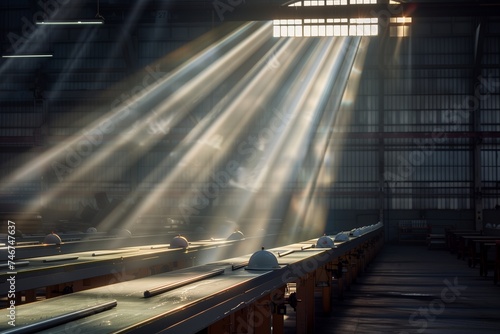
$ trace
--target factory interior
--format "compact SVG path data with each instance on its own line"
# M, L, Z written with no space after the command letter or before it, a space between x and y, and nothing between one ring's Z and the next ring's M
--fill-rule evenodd
M303 334L310 333L498 333L500 321L500 15L500 2L491 0L1 0L0 11L0 333L19 334L32 333Z

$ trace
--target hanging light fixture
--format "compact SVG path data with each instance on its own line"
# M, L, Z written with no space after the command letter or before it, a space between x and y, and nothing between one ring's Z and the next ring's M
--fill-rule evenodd
M2 55L2 58L49 58L54 56L51 54L13 54L11 55Z
M50 20L37 22L36 24L39 25L96 25L103 24L105 20L99 19L95 19L91 20L78 20L58 21L54 21Z
M99 25L104 23L104 18L100 13L100 9L99 0L97 0L97 12L94 19L88 19L66 20L49 20L39 21L35 23L38 25Z

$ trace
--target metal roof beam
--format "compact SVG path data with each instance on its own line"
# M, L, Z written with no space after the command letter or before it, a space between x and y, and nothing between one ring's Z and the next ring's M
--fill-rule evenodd
M225 7L221 9L226 20L240 20L244 21L261 20L286 19L315 18L356 18L377 17L381 19L386 19L389 17L399 17L403 16L414 17L476 17L499 16L500 3L458 3L441 2L433 3L408 3L396 5L382 4L371 4L359 5L294 7L268 4L267 5L261 4L253 5L250 3L243 4L230 10ZM196 10L194 7L190 10Z

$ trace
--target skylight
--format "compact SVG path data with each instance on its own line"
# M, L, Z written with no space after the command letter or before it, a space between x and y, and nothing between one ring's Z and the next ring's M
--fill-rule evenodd
M282 19L273 21L273 37L309 37L332 36L377 36L379 32L379 19L375 17L373 18L332 18L310 19ZM331 6L376 4L378 0L303 0L287 5L291 7ZM411 22L411 17L394 17L390 19L390 36L405 37L409 35L409 25Z
M374 36L378 35L378 18L334 18L330 19L304 19L274 20L273 35L275 37L307 37L330 36Z

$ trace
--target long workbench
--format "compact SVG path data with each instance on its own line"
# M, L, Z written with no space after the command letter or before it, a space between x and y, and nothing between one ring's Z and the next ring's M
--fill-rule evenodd
M288 285L293 282L297 291L296 299L301 300L296 306L298 334L309 332L311 328L311 319L314 315L314 290L320 286L326 304L331 296L332 265L344 262L344 278L353 279L374 256L383 243L383 227L377 224L358 236L351 236L347 241L337 242L330 248L317 248L315 239L266 250L277 258L277 268L256 269L249 266L252 254L234 257L197 266L150 276L61 296L43 301L15 307L15 328L5 322L0 325L0 331L7 333L66 333L73 328L80 333L195 333L203 329L210 333L221 333L221 329L230 326L241 326L259 333L278 333L282 327L284 304L292 304L289 294L286 298ZM327 279L321 278L322 282L318 282L321 273L328 272Z
M0 295L6 296L9 289L9 284L7 280L15 271L16 283L16 304L36 301L40 288L45 289L45 298L51 298L65 293L65 289L72 291L79 291L174 270L197 265L236 254L244 254L253 249L254 243L265 244L274 238L273 235L250 237L240 240L213 239L189 242L189 248L170 248L170 243L153 244L138 246L111 248L112 245L121 244L129 240L107 239L107 248L102 240L95 244L76 245L72 243L57 245L36 245L24 247L24 254L31 254L32 257L16 257L14 270L10 269L7 261L0 265ZM173 236L150 238L154 241L164 240ZM67 250L82 248L86 250L73 252ZM16 250L16 255L20 253L19 246ZM96 247L89 250L90 245ZM99 245L104 248L97 248Z

